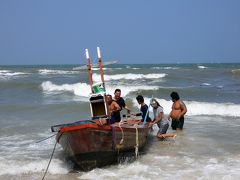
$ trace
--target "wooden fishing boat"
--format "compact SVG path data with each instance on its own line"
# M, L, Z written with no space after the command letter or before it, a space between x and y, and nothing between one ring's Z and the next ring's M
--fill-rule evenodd
M83 170L90 170L96 167L101 167L119 162L118 161L119 154L131 152L137 157L139 152L147 142L149 131L148 123L144 121L143 122L134 116L127 116L120 121L113 124L109 124L108 108L106 103L106 99L104 79L101 62L101 55L98 47L98 55L101 78L102 82L95 85L93 85L90 60L87 48L86 51L86 55L88 62L88 69L90 84L92 92L89 100L92 118L89 120L83 120L68 124L64 124L52 126L52 131L57 133L56 141L61 145L67 158L74 162L77 167Z

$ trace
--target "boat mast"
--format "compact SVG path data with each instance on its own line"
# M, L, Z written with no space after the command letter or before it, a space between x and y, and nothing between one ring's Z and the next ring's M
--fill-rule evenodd
M90 58L89 54L88 49L85 49L85 51L87 62L88 73L89 77L89 81L91 89L92 94L93 92L92 84L93 86L92 74L91 67Z
M102 66L101 54L100 49L101 48L97 47L98 61L99 66L100 70L101 80L103 84L104 90L105 88L104 78Z

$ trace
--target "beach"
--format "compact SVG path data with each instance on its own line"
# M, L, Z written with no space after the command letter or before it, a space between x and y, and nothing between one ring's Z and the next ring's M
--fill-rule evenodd
M61 146L57 145L46 179L64 179L68 180L79 179L173 179L240 179L240 140L239 136L240 118L240 64L214 63L212 64L116 64L104 67L104 77L106 85L106 92L113 95L115 89L120 88L128 106L135 112L139 112L139 106L136 101L137 94L143 94L147 105L152 97L156 98L164 108L164 114L166 119L171 109L172 102L169 94L176 90L187 107L188 111L185 117L185 122L183 132L177 132L177 138L160 141L155 137L158 129L155 125L150 137L150 141L145 152L135 161L131 162L127 161L117 165L94 169L88 172L74 171L72 163L65 161ZM54 137L41 142L36 142L52 135L51 126L58 124L68 123L91 118L88 98L90 93L90 89L88 75L86 70L73 70L77 65L60 65L6 66L0 65L0 72L0 164L0 179L41 179L46 168L55 143ZM99 68L93 68L93 79L95 83L100 81ZM176 133L170 127L168 133ZM149 116L153 117L151 108Z

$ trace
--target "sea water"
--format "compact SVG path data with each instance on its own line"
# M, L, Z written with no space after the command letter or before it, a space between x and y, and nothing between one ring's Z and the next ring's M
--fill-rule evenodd
M135 99L138 94L142 94L147 105L152 97L156 98L164 108L165 119L171 110L172 101L169 95L173 91L177 91L188 108L183 131L177 132L177 138L159 142L155 137L158 129L155 125L154 130L151 134L151 141L148 145L146 152L133 162L127 161L117 165L94 169L88 172L79 172L73 171L72 164L65 161L61 146L57 145L54 155L47 174L46 179L174 179L240 179L240 140L239 136L240 120L240 64L154 64L150 65L136 64L117 64L104 67L106 90L112 96L116 88L120 88L127 104L134 112L138 112L139 107ZM56 124L69 123L90 118L89 99L90 90L88 73L84 70L73 71L74 65L43 65L39 66L0 66L0 179L41 179L49 161L55 142L54 137L38 143L35 142L53 135L49 127ZM101 79L98 68L93 68L93 80L97 83ZM169 128L168 133L176 133ZM149 113L152 117L152 109Z

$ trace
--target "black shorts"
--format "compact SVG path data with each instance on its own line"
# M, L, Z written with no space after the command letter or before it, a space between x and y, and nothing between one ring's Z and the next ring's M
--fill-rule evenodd
M171 126L173 130L180 129L182 130L183 129L184 121L184 117L183 116L177 121L176 119L172 119L172 121Z

